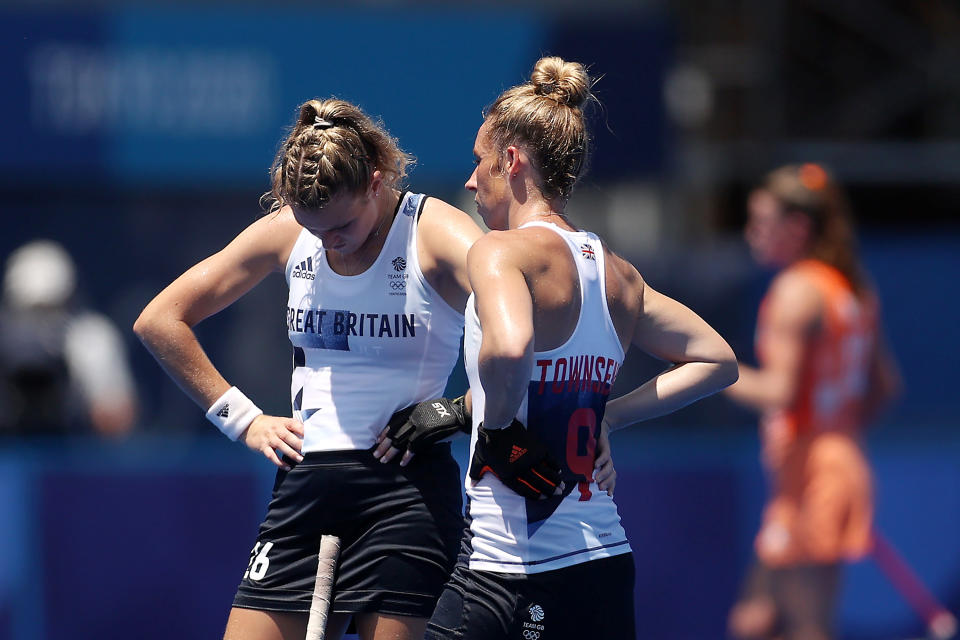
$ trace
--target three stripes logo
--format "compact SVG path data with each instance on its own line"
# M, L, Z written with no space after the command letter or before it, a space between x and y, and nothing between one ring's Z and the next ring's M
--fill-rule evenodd
M314 280L315 278L313 260L312 255L294 267L294 269L291 274L291 279L296 278L301 278L309 280Z
M509 460L511 464L527 453L527 449L522 448L517 445L513 445Z
M219 417L225 418L229 417L229 404L225 404L217 413L216 415Z

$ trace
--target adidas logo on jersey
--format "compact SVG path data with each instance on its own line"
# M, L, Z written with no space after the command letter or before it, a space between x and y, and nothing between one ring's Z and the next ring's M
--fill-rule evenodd
M527 449L522 448L517 445L513 445L511 453L509 458L509 462L513 463L525 454L527 453Z
M315 276L312 256L295 266L291 274L291 279L296 278L301 278L309 280L314 280Z
M225 418L229 417L229 404L225 404L222 409L217 412L217 416L220 417Z

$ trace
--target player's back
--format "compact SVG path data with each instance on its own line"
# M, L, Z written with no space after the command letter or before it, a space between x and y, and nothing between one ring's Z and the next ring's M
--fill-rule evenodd
M577 266L564 238L554 231L546 230L543 225L536 224L509 232L512 242L518 246L517 252L523 255L521 269L527 279L533 301L535 341L534 347L538 352L554 348L567 340L573 332L580 316L580 286L577 275ZM579 251L581 260L596 260L596 250L602 246L604 261L606 304L618 338L625 352L630 342L641 307L643 282L635 267L595 239L582 242Z
M597 439L609 394L624 357L624 350L608 309L606 255L596 235L538 221L502 235L501 241L518 259L533 299L534 351L527 392L515 417L545 445L551 457L559 464L566 487L562 495L540 501L525 500L489 475L466 488L471 501L471 568L512 573L535 573L630 552L613 500L596 486L593 475ZM480 421L487 397L479 378L478 357L483 332L471 300L467 307L464 354L473 397L474 422Z

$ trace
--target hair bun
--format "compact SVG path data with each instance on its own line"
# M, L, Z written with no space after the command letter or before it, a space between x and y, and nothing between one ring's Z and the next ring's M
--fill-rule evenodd
M298 129L309 126L313 126L317 121L317 119L324 119L321 114L324 110L324 103L317 99L312 99L302 104L300 108L300 113L297 122L296 128Z
M591 84L589 76L582 64L574 62L568 62L559 57L544 57L537 62L531 75L531 82L536 94L551 98L561 104L575 108L581 107L591 96L590 88Z

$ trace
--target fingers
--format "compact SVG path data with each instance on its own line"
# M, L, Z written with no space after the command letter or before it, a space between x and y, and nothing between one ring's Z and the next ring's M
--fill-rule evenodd
M393 439L387 436L389 427L382 431L378 439L378 444L373 452L374 458L385 464L391 461L401 450L393 445Z
M611 461L609 464L596 472L594 478L599 489L606 492L608 496L613 497L616 482L617 474Z
M302 425L294 420L284 420L276 424L266 441L270 448L278 452L283 456L288 457L296 462L302 461L303 457L300 452L302 448L302 438L296 431L298 426L302 432Z
M297 450L278 436L272 440L269 446L270 450L281 454L297 462L302 461L303 457L298 450Z
M387 463L391 461L401 450L397 448L392 446L388 448L388 449L379 460L382 463Z
M529 482L524 478L518 476L506 483L508 487L518 494L525 498L536 500L542 497L542 492L537 489L531 482Z
M594 479L599 489L606 492L609 496L613 496L614 489L616 482L616 471L609 450L605 450L596 459L595 464Z
M401 458L400 466L406 466L413 458L415 454L409 449L404 453L402 460Z
M378 440L379 443L372 453L374 457L382 462L386 462L382 458L386 453L392 449L392 440L384 436Z
M305 433L304 425L301 421L297 420L290 420L287 426L287 430L295 434L301 439L304 437Z
M302 455L299 455L302 450L303 443L302 436L296 433L295 431L288 427L287 431L281 431L276 434L279 439L297 452L298 455L294 457L298 462L302 460Z
M272 448L268 447L264 447L262 450L263 455L275 465L285 471L289 471L291 468L286 464L280 460L276 453Z
M601 434L598 439L597 454L594 467L595 471L594 475L594 479L599 489L606 492L608 496L613 497L616 482L617 474L613 463L609 438L609 426L604 418L601 429Z
M529 469L528 472L522 474L516 479L520 482L525 484L534 490L537 498L544 499L555 496L560 494L562 490L559 470L553 467L545 461L541 461L538 465Z
M599 470L604 466L612 463L612 458L608 449L603 449L598 447L597 452L598 454L595 460L594 465L595 470Z
M254 420L244 434L244 441L252 449L260 452L271 462L276 466L286 470L290 468L280 457L285 456L298 463L303 460L301 452L303 443L302 439L304 431L302 423L289 418L261 415Z

